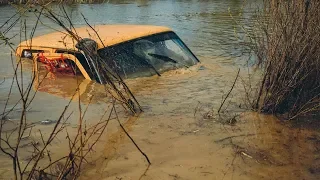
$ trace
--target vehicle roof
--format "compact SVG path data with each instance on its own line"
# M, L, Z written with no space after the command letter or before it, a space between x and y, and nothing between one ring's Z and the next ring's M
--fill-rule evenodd
M159 33L173 31L167 27L160 26L142 25L98 25L93 27L97 32L96 34L91 28L87 26L78 28L75 28L75 33L82 38L90 38L94 40L98 43L98 49L102 48L105 46L109 46L141 37ZM56 32L36 37L32 38L32 46L53 48L60 49L75 49L75 45L77 42L68 35L65 30L60 32ZM18 46L30 46L31 40L26 40L28 41L21 42ZM98 32L99 38L97 35ZM100 41L99 36L101 39Z

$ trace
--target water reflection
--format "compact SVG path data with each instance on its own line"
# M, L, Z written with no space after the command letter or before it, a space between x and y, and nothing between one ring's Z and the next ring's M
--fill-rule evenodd
M95 103L102 102L105 100L107 100L105 95L104 88L102 85L90 80L85 79L82 75L75 75L77 76L72 75L58 74L60 73L52 74L45 71L47 70L41 70L36 75L36 82L33 87L34 91L46 93L53 95L59 98L67 99L71 99L78 100L79 96L82 103L87 104L90 102ZM95 97L92 99L93 95Z

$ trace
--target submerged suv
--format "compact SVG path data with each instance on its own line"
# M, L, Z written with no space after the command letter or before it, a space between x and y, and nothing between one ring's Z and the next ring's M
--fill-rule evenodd
M94 46L94 52L99 58L104 63L113 71L123 78L131 78L145 76L160 75L166 71L179 68L192 66L199 62L197 58L177 35L169 28L160 26L138 25L100 25L93 28L83 27L74 29L74 34L82 40L77 40L68 33L60 31L45 35L36 37L20 43L16 50L16 55L20 57L32 59L36 62L41 62L47 65L47 70L54 72L63 71L68 68L68 73L70 69L73 74L81 74L84 78L97 81L103 83L100 77L104 76L98 69L87 54L84 52L83 45L90 46Z

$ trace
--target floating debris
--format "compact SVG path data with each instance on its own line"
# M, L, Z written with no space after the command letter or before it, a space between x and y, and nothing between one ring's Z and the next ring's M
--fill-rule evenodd
M54 120L46 119L48 120L44 120L40 122L40 124L47 125L53 124L57 122L58 121Z
M206 68L204 66L200 66L198 70L205 70Z

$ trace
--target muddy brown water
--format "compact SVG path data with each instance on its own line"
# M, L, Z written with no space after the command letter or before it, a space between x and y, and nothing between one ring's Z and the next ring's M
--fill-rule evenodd
M262 5L260 1L247 1L253 5L243 4L242 0L218 1L168 1L113 1L100 5L76 5L65 7L71 14L77 27L83 25L80 13L84 14L92 24L126 23L164 25L173 28L202 62L189 69L176 70L164 73L161 77L148 77L125 80L145 111L137 118L121 119L124 126L139 146L148 156L152 164L147 170L147 162L126 136L115 121L112 122L96 147L96 151L88 157L89 163L84 166L81 179L228 179L320 179L320 135L317 126L311 127L298 126L280 121L272 116L248 112L241 108L245 99L242 84L237 83L228 103L228 116L239 114L232 126L219 122L215 114L224 96L231 87L238 68L242 68L240 75L243 80L247 77L246 56L239 56L244 50L239 45L235 35L235 19L249 26L249 20L256 8ZM107 99L102 86L79 77L58 77L54 80L45 79L27 114L28 121L36 123L35 130L40 129L47 136L53 125L38 124L44 120L56 120L79 84L83 108L87 105L90 98L94 96L85 118L88 124L94 124L103 114ZM9 91L13 74L10 57L10 48L0 45L0 78L5 80L0 86L0 109L2 112ZM11 179L11 161L4 154L0 153L0 178ZM68 150L62 135L50 148L53 157L61 157ZM10 6L1 6L0 11L0 24L4 23L16 10ZM6 128L11 129L20 116L22 106L18 104L14 111L7 116L11 123ZM36 33L38 35L53 32L46 26L54 26L52 22L43 19L45 25L40 25ZM19 98L17 87L14 86L7 109L13 107ZM76 131L78 117L75 112L69 120L69 132ZM27 140L21 151L23 157L30 151ZM33 26L35 17L30 14L26 17L29 27ZM68 112L77 111L78 103L73 100ZM18 26L7 34L12 35L20 31ZM28 82L30 73L27 69L24 73L24 77ZM38 138L40 134L34 133L31 138ZM25 156L21 163L25 163L29 157ZM14 38L12 42L17 43L19 38ZM24 65L28 70L28 62ZM230 11L234 18L230 18ZM243 8L243 13L239 15Z

